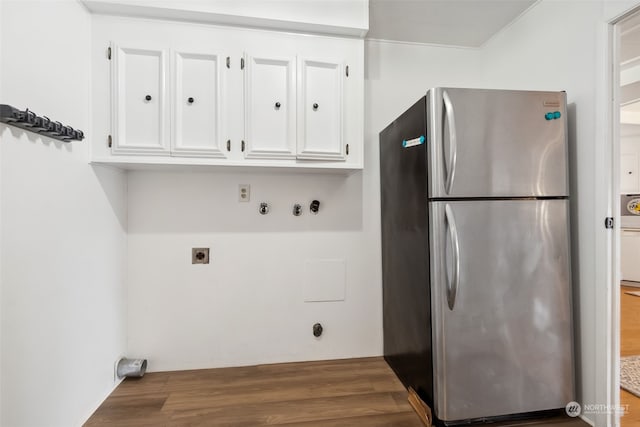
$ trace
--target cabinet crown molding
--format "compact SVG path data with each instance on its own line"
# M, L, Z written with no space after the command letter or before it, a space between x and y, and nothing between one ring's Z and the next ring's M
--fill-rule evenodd
M368 31L368 0L361 0L357 2L344 2L355 6L357 10L349 10L348 14L352 18L346 20L350 25L344 25L333 22L311 22L303 20L284 19L276 18L277 15L268 16L253 16L229 13L222 13L215 11L215 4L211 5L204 2L160 2L148 0L80 0L91 13L100 14L142 18L162 19L178 21L219 25L283 31L308 34L331 35L343 37L364 38ZM337 6L335 2L331 6L333 16L342 16L339 12L334 10ZM316 0L316 3L321 4L323 0Z

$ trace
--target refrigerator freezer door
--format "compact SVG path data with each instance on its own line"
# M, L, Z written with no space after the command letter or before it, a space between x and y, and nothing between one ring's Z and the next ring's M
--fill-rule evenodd
M569 200L541 200L436 201L429 204L430 222L431 299L433 316L432 345L434 352L434 407L436 416L443 421L457 421L562 408L573 399L572 328L568 219Z
M429 91L428 96L429 108L428 137L430 178L429 183L429 198L491 197L568 196L566 113L566 94L562 92L544 92L437 88Z

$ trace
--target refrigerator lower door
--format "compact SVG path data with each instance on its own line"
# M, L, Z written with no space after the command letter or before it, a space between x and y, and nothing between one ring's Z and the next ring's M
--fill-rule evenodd
M443 421L455 421L508 415L562 408L574 398L572 342L572 326L568 218L569 200L502 200L433 202L429 203L430 221L431 302L433 315L432 346L434 350L434 414Z
M559 196L568 196L566 94L562 92L551 92L487 90L452 88L435 88L428 92L429 115L427 145L429 149L429 198Z

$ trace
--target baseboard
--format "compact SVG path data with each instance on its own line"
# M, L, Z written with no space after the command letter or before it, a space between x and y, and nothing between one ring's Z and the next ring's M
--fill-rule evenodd
M595 427L595 423L591 420L590 419L585 417L584 415L580 415L579 418L585 422L593 427Z
M124 379L119 379L115 381L113 387L103 394L103 395L92 407L88 412L88 414L84 416L80 425L84 425L95 412L104 402L115 390L124 380Z

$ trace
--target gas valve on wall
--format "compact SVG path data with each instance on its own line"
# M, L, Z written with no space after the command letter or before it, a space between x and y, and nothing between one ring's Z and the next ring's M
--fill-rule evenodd
M319 337L321 336L323 332L323 328L321 324L319 323L317 323L313 325L313 334L315 337Z

